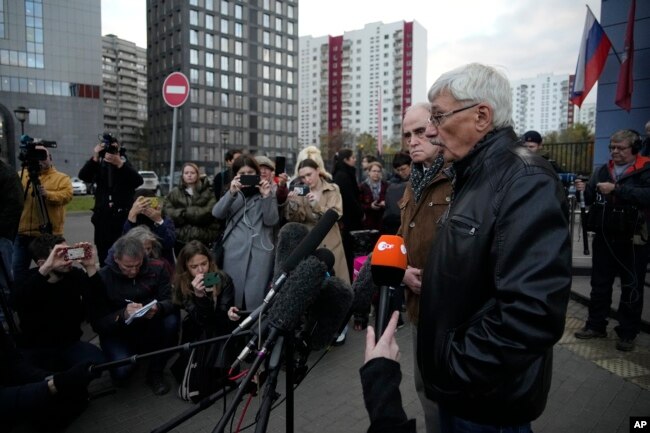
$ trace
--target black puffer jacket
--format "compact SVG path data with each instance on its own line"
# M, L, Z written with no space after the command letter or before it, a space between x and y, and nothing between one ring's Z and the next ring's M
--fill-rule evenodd
M544 409L551 380L553 346L562 335L571 282L571 257L566 200L553 168L542 157L532 154L516 142L517 138L510 127L489 133L465 158L456 162L455 196L434 242L424 271L418 330L418 363L422 373L427 396L457 416L480 423L513 425L528 422L538 417Z

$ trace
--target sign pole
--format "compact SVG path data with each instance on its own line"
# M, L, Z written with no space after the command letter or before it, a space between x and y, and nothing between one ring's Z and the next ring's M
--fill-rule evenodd
M171 146L170 165L169 186L170 192L174 185L175 158L176 154L176 147L177 125L178 107L173 107L173 122L172 137Z
M177 117L178 119L178 107L183 105L188 98L190 89L189 81L185 75L180 72L174 72L166 77L163 84L162 95L165 102L168 106L173 107L173 120L172 139L170 161L169 188L172 189L174 185L175 159L176 155Z

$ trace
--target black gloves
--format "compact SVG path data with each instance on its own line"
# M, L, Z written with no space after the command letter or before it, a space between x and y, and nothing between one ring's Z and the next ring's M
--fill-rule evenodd
M53 381L59 395L63 397L82 398L87 397L87 387L90 381L95 378L94 374L90 372L90 366L93 365L89 362L85 362L76 365L66 371L53 376Z

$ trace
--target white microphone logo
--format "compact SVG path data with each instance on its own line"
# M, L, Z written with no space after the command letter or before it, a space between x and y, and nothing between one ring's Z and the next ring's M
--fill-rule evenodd
M381 242L380 242L378 246L377 245L378 251L383 251L395 248L393 244L390 244L384 241L383 241Z

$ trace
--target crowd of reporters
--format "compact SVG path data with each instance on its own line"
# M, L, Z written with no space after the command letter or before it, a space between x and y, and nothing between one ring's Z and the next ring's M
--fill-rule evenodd
M412 164L409 152L397 154L393 161L394 175L388 182L381 163L368 157L366 171L358 178L354 152L340 148L335 157L333 174L329 173L318 149L307 149L299 155L294 178L275 172L275 163L267 157L234 150L227 152L229 168L217 174L211 184L194 163L185 162L178 185L163 199L138 188L144 181L128 160L117 141L97 145L78 175L83 181L97 184L92 220L95 230L94 241L68 245L63 237L66 205L73 197L69 178L54 168L50 152L40 164L38 189L24 176L22 186L10 168L1 162L0 179L4 192L0 214L0 243L3 261L3 285L12 288L6 305L15 309L21 330L14 336L1 331L1 420L4 426L27 419L31 410L42 410L49 418L35 420L41 428L59 428L72 420L87 404L87 384L99 375L89 367L204 338L228 334L241 318L240 311L260 307L272 276L278 230L284 222L298 222L311 229L329 208L335 210L341 222L333 226L319 245L334 252L332 272L348 284L353 280L354 236L360 229L392 234L399 231L406 205L402 199L407 185L412 185L409 194L420 195L444 166L440 156L434 173ZM611 282L616 275L630 274L631 282L625 284L621 304L618 350L632 350L638 327L647 259L645 217L637 212L634 229L626 239L610 235L604 226L594 240L594 259L604 264L594 273L590 317L578 338L604 337L607 323L601 312L611 303ZM647 176L648 159L638 154L643 147L639 135L625 132L612 135L610 167L599 170L587 185L578 181L575 188L593 202L597 193L606 196L606 201L645 210L650 207ZM399 384L399 365L378 358L400 359L394 335L399 315L394 315L385 338L374 344L373 329L368 334L366 361L371 361L361 371L366 401L372 419L382 418L399 431L412 431L415 424L404 417L395 383ZM155 395L165 394L171 389L164 373L170 354L151 358L145 380ZM109 369L115 387L129 386L135 368L132 364ZM99 337L98 346L81 339L83 322L88 321ZM376 401L379 393L372 377L387 380L384 401ZM529 141L541 145L541 136L529 130L516 145ZM634 245L634 254L617 266L607 266ZM540 178L556 167L548 157L540 166ZM45 202L48 220L46 225L37 209L39 197ZM427 370L427 397L438 396ZM610 258L598 242L614 244ZM453 255L429 258L449 265ZM83 251L80 257L68 257L69 247ZM417 297L411 315L423 317L418 311L419 301ZM557 337L557 329L543 337L550 341ZM365 328L368 318L360 317L358 329ZM621 158L619 154L629 149L632 156ZM538 414L544 403L529 410ZM427 304L428 311L444 306ZM507 126L508 141L514 141ZM559 306L553 317L562 315ZM30 258L36 266L26 266Z

